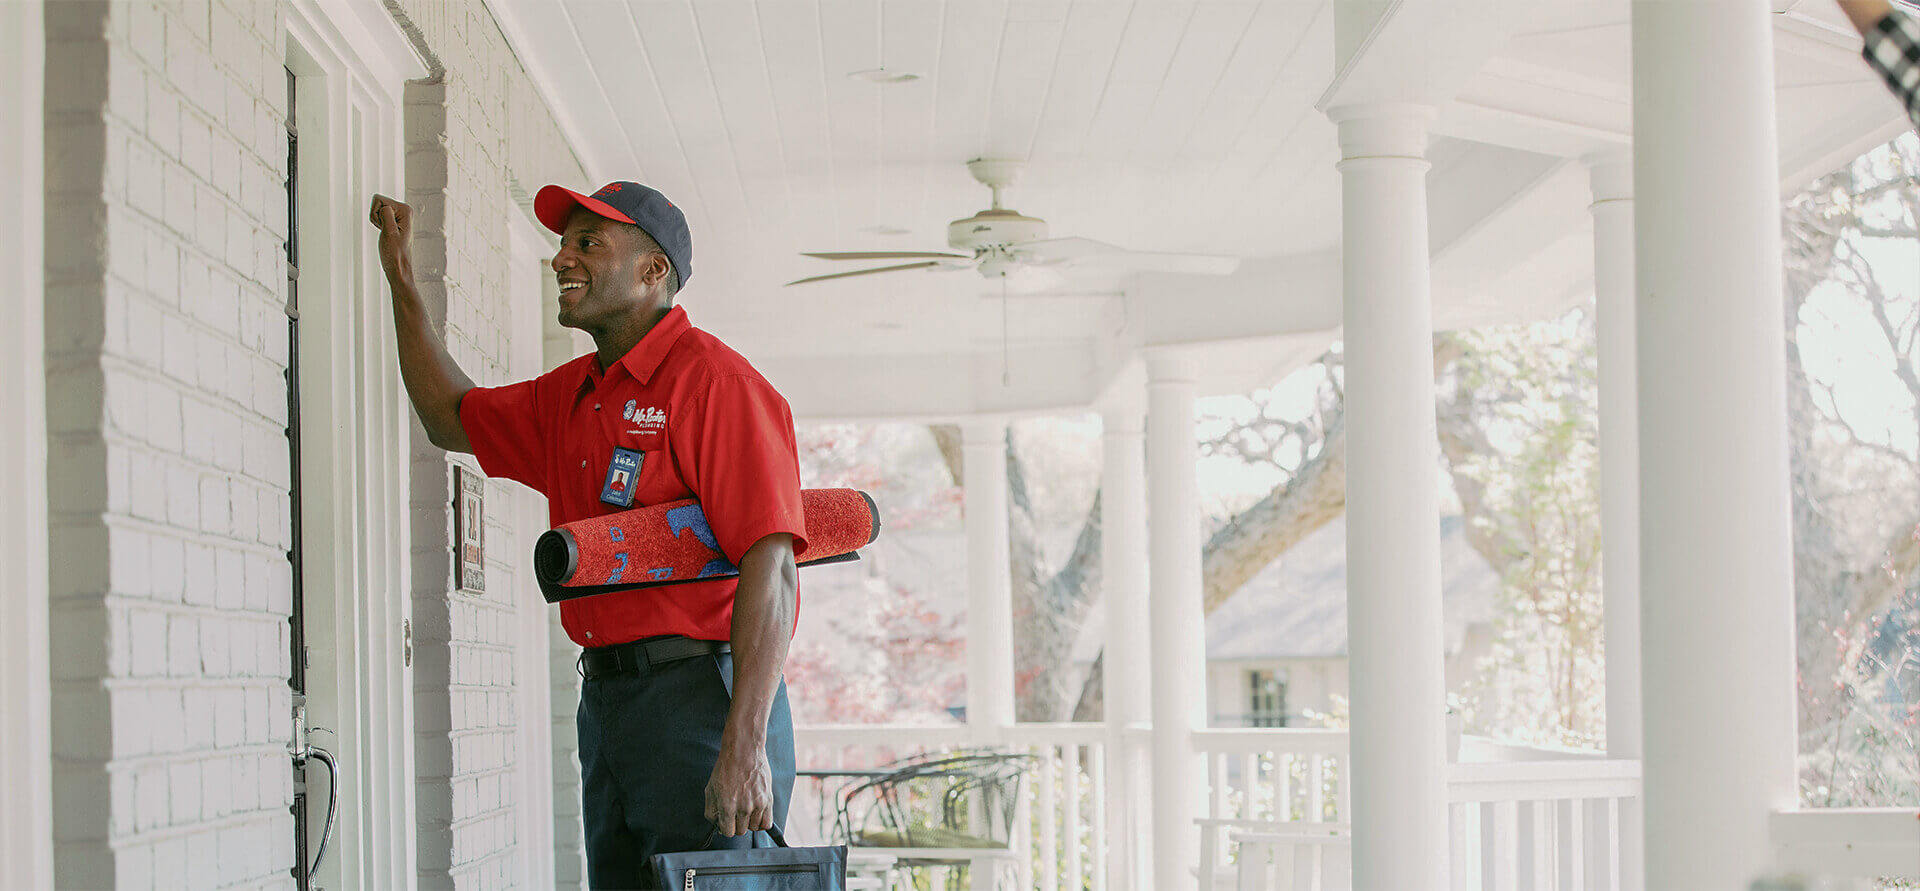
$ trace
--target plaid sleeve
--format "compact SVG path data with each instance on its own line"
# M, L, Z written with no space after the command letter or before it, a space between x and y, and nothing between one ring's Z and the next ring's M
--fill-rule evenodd
M1916 128L1920 130L1920 27L1908 16L1892 11L1865 35L1863 54L1869 64L1880 73L1907 111Z

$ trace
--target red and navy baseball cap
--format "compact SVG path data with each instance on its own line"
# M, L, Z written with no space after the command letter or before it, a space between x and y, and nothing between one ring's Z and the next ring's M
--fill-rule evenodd
M537 193L534 203L535 215L546 227L558 234L564 234L569 217L576 207L583 207L605 218L638 226L657 242L677 273L680 285L684 287L690 277L691 238L684 214L660 192L637 182L619 181L607 184L589 196L555 185L547 185Z

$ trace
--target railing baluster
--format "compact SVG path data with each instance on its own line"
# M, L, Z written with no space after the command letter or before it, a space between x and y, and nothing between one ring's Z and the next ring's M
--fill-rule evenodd
M1242 819L1260 819L1258 811L1259 798L1258 789L1259 757L1258 753L1244 753L1240 760L1240 780L1239 785L1241 797L1240 815Z
M1298 762L1300 757L1286 753L1273 753L1273 772L1278 775L1274 778L1280 782L1279 791L1273 792L1273 801L1274 819L1284 823L1294 821L1294 762Z
M1518 891L1518 801L1496 801L1493 805L1493 891Z
M1468 805L1453 803L1448 806L1449 817L1450 879L1450 888L1454 891L1465 891L1473 887L1468 880L1468 828L1466 816Z
M1555 818L1556 802L1549 800L1537 800L1529 802L1532 819L1532 860L1531 881L1534 888L1557 888L1557 865L1554 858L1556 852L1555 837Z
M1586 891L1589 869L1586 841L1587 826L1585 818L1588 802L1584 799L1575 799L1570 802L1567 851L1570 865L1568 891Z
M1082 799L1080 775L1083 746L1070 744L1063 748L1070 753L1064 764L1066 772L1066 787L1065 800L1066 808L1065 845L1068 887L1075 891L1081 891L1087 886L1082 854Z
M1607 812L1608 856L1610 864L1608 871L1610 891L1622 891L1621 868L1621 839L1618 798L1610 798L1607 802Z
M1330 757L1326 755L1317 753L1309 756L1310 771L1308 777L1308 808L1309 812L1306 816L1307 822L1325 822L1327 818L1325 813L1327 768Z
M1058 784L1058 747L1049 745L1042 748L1041 772L1039 781L1041 806L1040 881L1041 887L1053 891L1059 888L1058 865L1059 861L1057 820Z
M1090 888L1094 891L1104 891L1108 887L1109 873L1108 817L1109 805L1109 793L1107 785L1107 747L1103 742L1089 745L1089 778L1092 788L1090 803L1092 827L1089 851L1092 860Z

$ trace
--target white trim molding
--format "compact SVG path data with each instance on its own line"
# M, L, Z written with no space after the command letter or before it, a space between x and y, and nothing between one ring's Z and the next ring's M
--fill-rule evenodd
M0 219L23 221L0 244L0 292L17 296L0 302L0 376L8 385L0 388L0 529L0 564L8 568L0 580L0 753L0 800L7 803L0 811L0 888L39 888L52 886L48 540L47 455L44 354L43 177L44 6L41 0L0 3L0 107L7 123L0 133Z
M405 80L429 73L406 37L380 8L329 0L297 0L287 7L287 61L297 76L296 120L301 146L299 200L301 325L302 511L310 722L333 731L318 742L335 750L342 767L338 829L315 882L326 887L412 887L416 878L412 685L410 677L410 541L408 515L408 414L398 372L394 334L364 211L371 193L403 194L402 90ZM324 799L311 825L324 819Z

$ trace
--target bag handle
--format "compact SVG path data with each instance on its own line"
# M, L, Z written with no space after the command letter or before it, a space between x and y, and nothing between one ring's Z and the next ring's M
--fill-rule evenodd
M778 826L774 825L765 831L776 848L790 848ZM710 850L716 838L720 837L718 833L717 825L710 824L710 830L699 850ZM757 844L758 838L756 834L750 833L750 847L759 847Z

